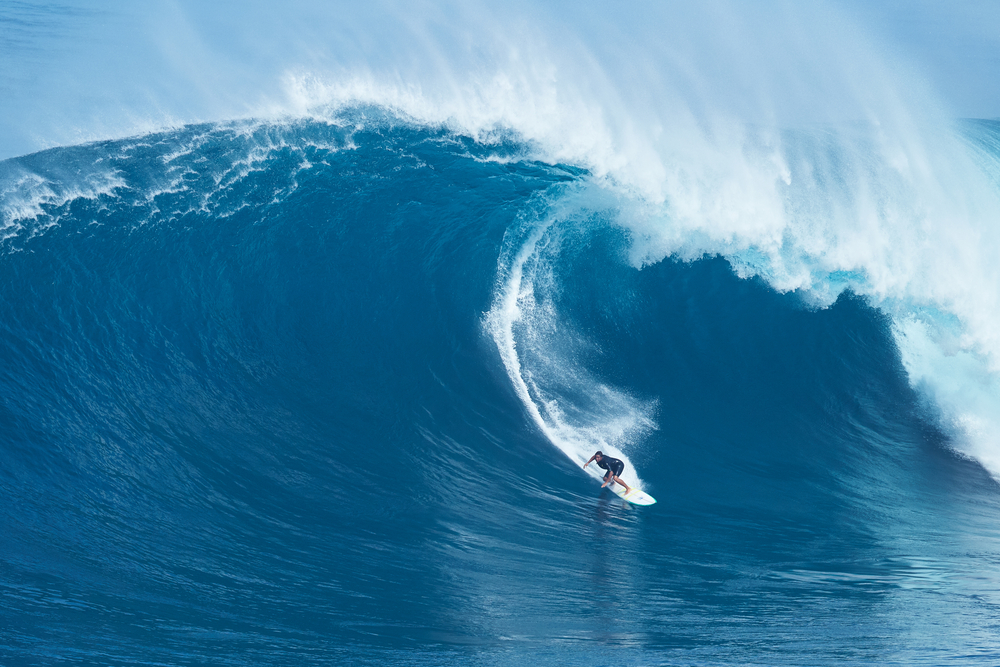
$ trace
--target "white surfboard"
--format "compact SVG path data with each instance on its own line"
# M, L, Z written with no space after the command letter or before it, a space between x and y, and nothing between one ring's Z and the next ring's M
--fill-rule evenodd
M631 491L627 492L624 487L617 483L609 484L612 491L620 497L629 502L636 505L651 505L657 502L653 497L641 490L635 487L631 487ZM590 475L603 482L604 469L589 469ZM586 466L583 470L587 471Z
M627 493L625 488L618 484L614 484L612 490L616 494L632 504L639 505L651 505L657 502L653 497L641 490L634 487Z

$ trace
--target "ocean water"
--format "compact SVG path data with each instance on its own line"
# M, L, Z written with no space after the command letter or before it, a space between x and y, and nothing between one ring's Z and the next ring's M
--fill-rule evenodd
M3 162L6 220L3 271L3 649L7 664L467 664L946 664L996 660L1000 578L997 483L979 462L959 455L910 382L890 316L847 288L824 308L734 272L734 261L716 256L633 265L634 236L620 221L622 205L582 169L532 160L514 140L481 144L447 130L413 126L373 109L354 109L339 123L215 124L43 152ZM659 499L651 508L625 506L578 467L598 447L626 456L630 478Z
M869 115L805 119L836 84L785 97L797 120L694 97L668 76L677 53L584 91L555 74L583 72L537 44L502 57L497 71L429 49L452 67L447 86L416 64L408 71L424 88L381 76L375 57L364 73L287 71L285 108L207 120L124 124L101 140L68 141L66 116L56 116L48 149L10 139L0 175L0 660L4 665L986 665L1000 657L1000 121L949 119L928 94L876 86L862 94ZM21 3L6 8L12 31L1 45L27 68L60 20L85 21L88 9ZM581 466L598 448L626 461L624 478L657 498L649 508L626 505ZM573 33L607 64L634 52L616 37L587 32L603 15L588 4ZM642 13L622 12L640 48L656 32ZM879 78L884 59L860 70L842 59L832 74ZM838 27L821 13L787 20L806 31ZM538 16L521 46L554 29ZM652 73L663 75L640 95L634 81ZM404 60L429 41L395 45ZM811 81L819 56L796 72Z

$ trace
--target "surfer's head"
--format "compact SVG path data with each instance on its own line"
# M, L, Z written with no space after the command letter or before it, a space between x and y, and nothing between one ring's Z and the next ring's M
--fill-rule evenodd
M595 458L597 458L599 459L603 457L603 455L601 451L597 451L595 454Z

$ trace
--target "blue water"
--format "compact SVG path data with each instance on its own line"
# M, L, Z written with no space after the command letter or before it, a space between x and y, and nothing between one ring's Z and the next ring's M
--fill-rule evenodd
M58 148L0 162L3 237L0 267L0 661L5 664L420 665L607 665L996 664L1000 659L1000 488L978 459L961 454L905 368L891 314L850 288L857 278L831 277L838 290L830 305L741 274L739 260L717 254L633 262L638 233L619 219L625 205L585 168L537 158L514 132L478 142L460 132L411 122L375 107L344 111L337 123L310 120L201 124L125 139ZM657 505L627 506L578 468L595 446L615 447ZM991 126L970 129L988 150ZM520 309L502 304L512 288Z

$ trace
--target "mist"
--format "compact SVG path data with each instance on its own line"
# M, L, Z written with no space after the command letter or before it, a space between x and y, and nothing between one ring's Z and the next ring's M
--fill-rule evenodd
M0 157L11 157L48 147L130 135L193 122L300 115L346 91L389 90L423 114L456 119L474 128L489 122L534 122L525 130L544 133L543 123L566 123L567 113L581 118L573 133L601 126L642 127L644 137L680 123L703 124L714 116L777 125L869 118L898 102L923 109L940 106L948 116L996 113L996 100L972 99L961 90L989 90L981 79L956 90L969 77L949 75L912 57L925 33L901 34L888 19L899 8L887 3L876 9L816 2L804 7L792 2L635 3L610 6L599 3L506 3L502 9L476 2L422 2L324 3L307 0L264 6L160 0L138 6L118 0L68 2L18 2L0 8L2 75ZM956 14L948 33L974 61L995 44L978 26L974 10ZM909 23L940 13L930 6L906 13ZM931 93L944 80L950 99L937 99ZM955 53L935 43L935 53Z

